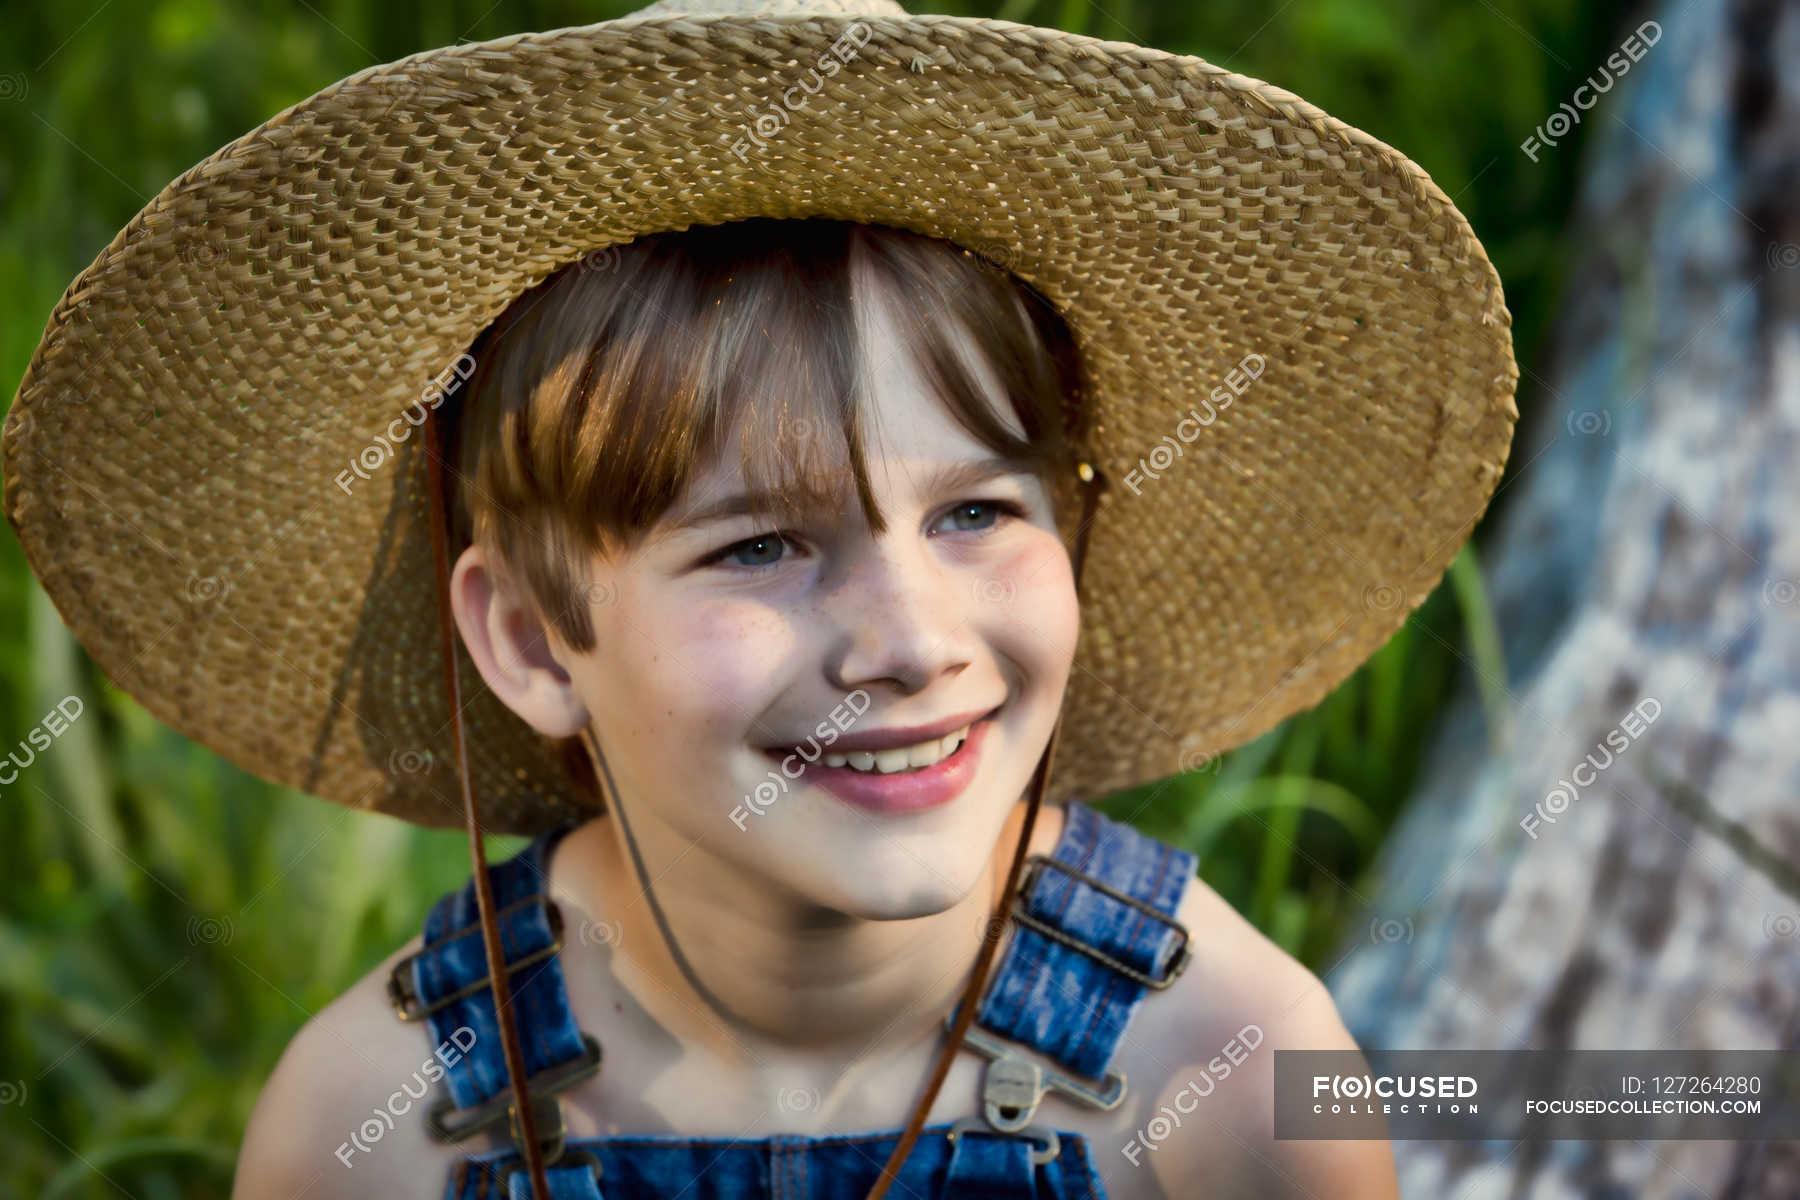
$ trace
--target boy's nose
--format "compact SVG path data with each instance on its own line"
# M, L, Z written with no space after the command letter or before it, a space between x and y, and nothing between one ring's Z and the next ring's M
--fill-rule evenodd
M954 573L943 569L924 553L904 557L879 548L862 557L832 599L832 616L840 633L839 650L828 663L834 687L847 691L888 680L907 693L921 691L940 676L968 663L968 605L957 603Z

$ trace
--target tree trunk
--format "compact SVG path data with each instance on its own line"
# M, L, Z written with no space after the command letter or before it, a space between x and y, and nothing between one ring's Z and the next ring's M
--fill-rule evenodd
M1487 728L1473 687L1445 712L1408 811L1384 850L1373 911L1326 980L1360 1043L1379 1048L1796 1049L1800 1034L1800 440L1800 69L1800 2L1683 0L1653 14L1662 36L1582 119L1592 125L1571 244L1580 248L1541 374L1524 375L1539 398L1499 497L1487 579L1506 647L1506 729ZM1542 1141L1495 1143L1414 1140L1393 1143L1406 1197L1800 1197L1800 1141Z

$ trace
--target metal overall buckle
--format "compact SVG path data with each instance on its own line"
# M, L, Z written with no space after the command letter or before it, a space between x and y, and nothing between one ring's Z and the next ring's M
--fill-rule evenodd
M1040 1126L1031 1126L1016 1132L1001 1131L992 1128L979 1117L966 1117L958 1120L947 1133L947 1140L953 1149L960 1134L973 1132L990 1135L1025 1138L1041 1143L1042 1149L1034 1148L1031 1152L1031 1161L1036 1165L1042 1165L1056 1159L1060 1152L1060 1141L1057 1133L1052 1129Z
M553 1162L556 1167L564 1167L585 1165L591 1168L597 1185L602 1178L601 1162L593 1152L586 1150L575 1150ZM497 1187L501 1196L509 1195L509 1181L513 1175L527 1170L527 1163L521 1159L516 1161L509 1161L500 1171L497 1178ZM553 1160L547 1156L545 1162L547 1168L552 1165Z
M545 1166L589 1165L597 1183L601 1177L601 1163L590 1151L582 1150L566 1153L566 1134L561 1097L557 1095L598 1070L601 1056L599 1042L584 1031L581 1035L586 1051L583 1055L538 1073L527 1081L526 1090L532 1104ZM527 1166L523 1157L525 1138L510 1088L467 1110L456 1110L448 1097L434 1105L427 1114L428 1133L438 1141L458 1141L505 1119L512 1144L521 1157L502 1168L497 1181L502 1194L507 1194L509 1177Z
M1111 886L1102 880L1047 855L1035 854L1028 859L1027 870L1014 897L1010 915L1021 924L1044 936L1093 959L1147 988L1167 989L1190 963L1189 932L1186 926L1144 902ZM1149 918L1174 930L1180 937L1162 976L1152 976L1044 922L1025 911L1022 898L1029 894L1045 866L1052 867L1111 898L1130 906Z
M453 1003L489 989L489 975L485 974L478 980L428 1005L414 992L410 968L413 961L432 949L481 930L478 922L446 935L397 961L391 969L386 986L388 998L399 1020L408 1022L420 1019ZM542 961L557 953L561 947L563 924L559 907L542 892L519 899L502 907L495 914L497 921L516 909L535 903L543 903L552 940L546 947L505 963L508 976L524 967Z
M1091 1108L1108 1111L1121 1105L1127 1088L1124 1073L1110 1072L1099 1091L1073 1076L1045 1067L971 1022L962 1045L975 1050L990 1060L983 1071L983 1116L959 1119L948 1135L953 1146L958 1135L968 1129L1030 1139L1043 1143L1043 1149L1032 1151L1033 1162L1041 1164L1055 1159L1061 1146L1054 1130L1030 1123L1045 1093L1053 1089ZM955 1008L946 1017L946 1030L954 1028Z
M511 1093L508 1089L469 1109L457 1109L448 1096L432 1106L427 1115L427 1128L433 1139L442 1142L460 1141L503 1120L509 1121L514 1131L514 1144L522 1143ZM553 1094L565 1090L599 1070L602 1049L596 1039L584 1032L581 1037L586 1053L539 1072L527 1081L526 1089L541 1115L544 1111L541 1101L550 1100L556 1106L551 1118L560 1145L562 1125L560 1103Z
M972 1022L965 1035L964 1044L991 1060L984 1071L983 1090L984 1114L988 1123L1003 1132L1017 1132L1027 1127L1044 1095L1053 1089L1086 1106L1103 1111L1119 1107L1126 1093L1126 1076L1121 1072L1109 1072L1099 1090L1071 1075L1040 1064ZM954 1027L954 1010L946 1016L946 1029Z

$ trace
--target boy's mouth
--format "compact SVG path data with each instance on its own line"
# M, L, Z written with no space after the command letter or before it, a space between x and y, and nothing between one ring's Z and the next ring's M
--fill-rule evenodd
M907 774L925 771L955 756L967 742L976 727L993 719L1000 709L996 707L945 732L900 745L879 749L846 749L814 739L805 747L764 748L764 754L780 765L795 755L802 764L845 769L871 775ZM812 762L807 764L807 754L813 754Z
M884 816L901 816L948 804L960 796L976 777L986 739L996 724L993 711L963 726L954 728L934 740L876 751L838 752L822 746L812 762L807 762L793 749L763 751L785 776L820 788L849 805ZM923 765L912 765L915 752Z

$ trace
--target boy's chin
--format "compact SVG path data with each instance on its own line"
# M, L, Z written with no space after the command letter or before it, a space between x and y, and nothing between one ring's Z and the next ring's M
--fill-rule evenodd
M915 865L910 870L892 865L877 869L871 864L855 864L833 881L818 880L825 887L813 890L820 903L850 917L871 921L904 921L939 915L968 900L976 880L973 875L967 885L939 870L931 870Z

